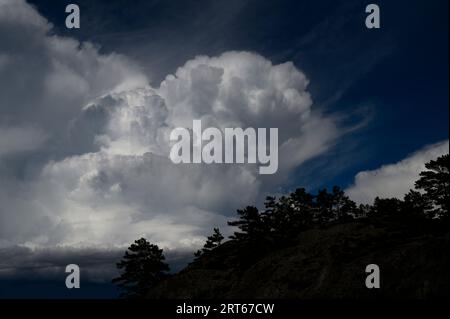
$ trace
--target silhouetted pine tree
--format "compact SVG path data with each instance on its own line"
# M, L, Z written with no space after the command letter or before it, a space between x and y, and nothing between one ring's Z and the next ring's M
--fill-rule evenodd
M322 225L323 225L335 219L334 213L332 209L333 203L333 195L329 193L326 188L318 191L318 193L315 198L316 209L315 214L315 221Z
M332 219L341 221L345 221L353 219L357 214L358 216L356 203L349 199L349 197L345 195L344 191L338 186L334 186L332 192L332 205L331 209L332 209L331 213Z
M219 228L214 228L213 230L213 234L210 236L208 236L203 248L202 249L197 251L194 255L195 257L199 257L203 254L212 250L217 247L221 245L221 243L224 238L224 237L220 232Z
M163 254L163 250L156 245L150 244L146 239L142 238L137 240L129 247L121 261L117 264L117 268L122 271L120 276L112 280L113 283L116 283L122 292L120 296L123 298L142 298L150 288L162 280L168 277L169 266L164 262L165 258Z
M402 201L396 198L382 198L376 197L369 213L369 217L396 217L401 216L402 208Z
M450 184L449 166L449 153L425 164L427 170L420 173L420 179L415 184L416 189L425 191L424 198L427 200L431 207L426 211L427 215L433 218L435 217L448 219L450 197L449 182Z
M256 207L251 206L247 206L244 210L237 210L239 218L238 220L228 222L228 226L235 226L239 228L242 232L235 232L234 235L230 236L231 239L258 239L266 232L267 228L266 228L261 215Z
M264 204L265 206L265 210L261 213L261 217L262 221L264 224L266 229L269 234L274 232L276 231L275 222L273 221L274 215L277 209L276 206L276 197L268 196L267 196Z
M312 226L314 215L314 204L313 202L314 196L306 192L305 188L297 188L290 196L292 199L294 214L294 219L293 226L298 229L306 229Z
M282 196L275 204L272 214L270 216L271 218L266 221L266 224L269 224L271 229L274 229L275 234L279 237L286 237L292 233L294 217L293 203L291 197Z
M430 203L426 198L426 197L419 192L410 189L410 192L404 196L402 211L403 215L406 217L425 218L426 214L432 207Z
M355 218L366 218L370 214L372 207L371 205L367 204L361 204L357 207L356 214Z
M294 239L299 232L308 228L311 227L313 219L313 196L307 193L304 188L299 188L295 191L287 196L283 196L277 201L275 197L267 196L265 203L265 210L261 213L262 223L264 229L260 231L265 233L265 239L269 236L277 241L283 241L287 244L290 239Z

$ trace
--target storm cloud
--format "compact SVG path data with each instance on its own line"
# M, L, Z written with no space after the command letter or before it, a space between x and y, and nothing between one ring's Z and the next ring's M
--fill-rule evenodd
M230 51L215 57L198 56L186 62L154 88L148 84L149 75L143 73L137 63L122 55L114 54L101 54L95 44L56 35L52 31L52 25L31 6L23 1L0 0L0 103L1 107L0 136L0 246L5 247L21 246L33 249L56 247L123 247L142 235L168 249L193 249L201 244L213 226L226 227L226 222L238 207L254 203L287 181L291 172L306 161L325 152L335 144L342 132L334 118L323 114L315 108L308 90L309 79L291 62L275 64L255 53ZM168 157L170 148L169 137L171 129L179 126L190 127L193 119L201 119L205 126L223 127L279 127L279 169L276 175L260 177L256 165L174 165Z

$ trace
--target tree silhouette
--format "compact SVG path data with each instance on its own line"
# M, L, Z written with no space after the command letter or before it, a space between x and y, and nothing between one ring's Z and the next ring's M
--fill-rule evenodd
M203 248L202 249L197 251L194 255L195 257L199 257L203 254L212 250L217 247L221 245L221 243L224 238L224 237L220 232L219 228L214 228L213 230L213 234L210 236L208 236Z
M431 207L426 212L430 217L448 218L449 203L450 199L449 182L450 177L449 172L449 153L425 164L427 170L420 173L420 179L415 184L416 189L425 191L424 197L429 203Z
M410 216L416 218L425 218L427 212L431 210L432 206L425 196L418 191L410 190L410 192L404 196L403 205L402 211L404 216Z
M332 192L332 201L331 214L333 219L341 221L351 220L353 217L359 214L356 212L357 208L356 203L349 199L349 197L345 195L344 191L338 186L334 186Z
M238 219L228 222L228 226L234 226L240 229L230 236L231 240L240 241L252 249L245 253L254 252L263 246L268 250L288 246L295 242L298 234L314 227L326 227L331 224L341 223L357 219L365 219L366 221L415 222L421 223L426 216L443 218L448 216L449 184L448 154L426 164L427 171L420 173L420 178L416 183L416 187L423 192L412 190L404 196L403 200L396 198L382 198L376 197L372 205L364 204L357 206L355 202L350 199L340 187L334 186L329 193L326 188L318 190L317 194L310 194L303 188L298 188L293 192L278 199L272 196L267 196L264 204L265 209L260 212L256 207L250 206L237 211ZM209 236L203 248L195 253L196 258L220 245L223 238L218 229L214 228L214 234Z
M295 191L287 196L283 196L278 200L274 197L266 196L265 209L261 214L264 228L261 232L265 232L274 235L277 239L286 240L293 237L301 231L307 229L312 226L314 209L313 206L313 196L306 192L304 188L299 188Z
M296 227L303 229L309 228L313 221L313 199L314 197L310 194L306 192L305 188L297 188L290 196L293 201L294 218L295 222L294 223Z
M315 200L316 206L316 221L320 224L325 224L335 219L335 217L332 209L333 205L333 196L330 192L329 194L326 188L318 191L318 195L317 193Z
M266 203L266 210L262 213L263 223L271 233L275 233L277 235L283 235L280 237L284 237L290 230L294 221L295 216L294 215L293 203L290 197L283 196L277 201L274 200L276 199L268 196Z
M298 233L318 225L325 225L333 221L345 221L362 216L363 211L338 187L334 186L331 194L325 189L319 190L317 195L313 195L309 193L303 188L298 188L293 192L286 196L281 196L278 200L274 197L270 196L266 196L265 209L260 213L256 207L248 206L242 210L238 210L239 220L227 222L231 226L237 226L241 231L235 232L231 239L240 240L251 240L255 241L268 240L275 243L284 245L295 239ZM196 253L200 255L201 251Z
M251 206L247 206L244 210L237 210L239 218L238 220L228 222L228 226L237 226L242 232L235 232L234 235L230 236L231 239L257 239L264 234L265 230L264 223L261 215L256 207Z
M370 209L369 216L374 217L398 217L402 211L402 201L396 198L382 198L376 197L373 205Z
M162 280L168 277L169 266L164 262L165 258L162 250L157 245L151 244L144 238L140 238L131 245L126 252L122 260L116 264L118 269L122 271L121 275L113 280L112 282L117 284L122 291L120 296L124 298L138 298L143 297L150 288Z

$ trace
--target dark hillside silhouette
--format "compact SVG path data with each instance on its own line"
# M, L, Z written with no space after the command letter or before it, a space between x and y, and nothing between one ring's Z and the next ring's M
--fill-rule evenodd
M447 154L426 164L427 170L421 173L415 185L416 190L412 190L402 198L375 198L372 205L357 205L336 185L330 193L327 189L321 189L315 194L309 193L302 187L287 195L276 198L268 195L261 211L257 207L249 206L237 211L237 218L227 223L237 229L229 240L222 243L223 237L217 227L207 239L203 248L195 254L196 258L191 264L174 276L158 283L148 280L147 298L164 298L322 298L428 298L448 296L448 236L449 162ZM370 291L364 286L365 266L371 263L378 263L383 270L383 289Z

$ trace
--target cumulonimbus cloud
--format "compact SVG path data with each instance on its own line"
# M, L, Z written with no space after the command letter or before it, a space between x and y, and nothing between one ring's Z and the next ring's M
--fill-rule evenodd
M304 161L326 150L337 135L337 128L330 119L312 112L306 77L290 63L275 65L258 55L245 52L230 52L214 58L198 57L188 62L173 75L169 75L158 88L143 87L102 96L83 108L73 127L85 127L93 119L85 114L99 114L98 121L105 126L88 137L98 146L98 151L70 157L46 164L39 178L45 183L44 189L52 189L60 194L64 218L73 229L65 241L75 244L82 238L98 243L107 242L125 243L140 234L149 236L169 247L191 245L200 242L205 230L213 225L223 226L226 220L238 207L256 201L261 192L277 185L283 177L261 179L255 165L174 165L169 158L169 134L172 129L179 126L192 127L192 119L201 119L206 126L223 127L279 127L281 156L289 154L289 161L281 160L280 175L284 176ZM75 227L74 220L92 220ZM308 152L302 151L302 142L310 148ZM309 136L321 136L311 142Z
M216 57L198 56L188 61L173 74L167 76L157 88L148 85L147 77L139 71L139 66L123 56L112 54L100 54L94 45L51 34L51 25L30 6L23 1L0 0L0 82L1 128L20 137L19 129L32 127L43 136L31 147L24 143L27 154L11 147L7 155L15 161L0 162L0 246L25 245L32 247L69 246L124 246L142 235L167 248L186 248L198 246L213 226L225 226L227 218L243 205L254 203L264 194L283 184L293 170L306 161L327 151L341 134L333 118L324 115L314 108L308 89L308 78L290 62L275 65L260 55L247 52L226 52ZM279 129L279 169L276 175L262 178L258 173L256 165L176 165L169 160L169 137L171 129L181 126L190 128L193 119L200 119L205 126L223 127L275 127Z

